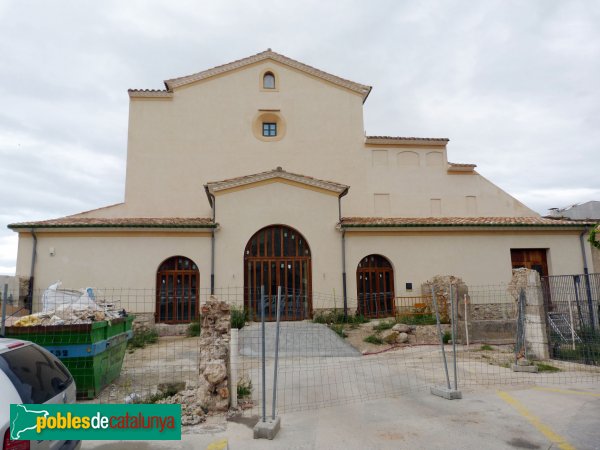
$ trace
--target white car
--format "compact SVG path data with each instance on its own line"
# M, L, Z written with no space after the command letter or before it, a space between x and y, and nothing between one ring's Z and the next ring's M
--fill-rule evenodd
M0 450L32 450L36 449L65 450L79 449L82 441L18 441L10 439L10 404L52 404L75 403L76 397L76 386L73 377L59 359L43 348L31 342L13 339L0 338Z

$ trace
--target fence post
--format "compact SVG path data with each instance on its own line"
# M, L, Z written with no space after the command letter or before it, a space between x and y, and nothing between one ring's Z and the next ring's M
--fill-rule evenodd
M468 319L468 303L467 294L464 294L464 306L465 328L466 342L467 350L469 350L469 340Z
M266 423L266 365L265 324L265 301L264 284L261 288L261 346L262 352L261 356L262 376L262 421Z
M538 367L530 363L527 352L527 340L526 336L527 322L527 308L531 306L528 305L525 289L521 288L518 298L517 334L515 348L515 362L512 366L512 370L515 372L521 372L538 373ZM536 327L533 329L541 334L542 328L541 321L540 323L530 323L530 327ZM540 306L535 304L535 310L538 311L536 320L541 320L539 314ZM523 356L520 360L519 356Z
M281 291L281 285L278 288L276 307L277 305L276 324L275 349L274 371L273 392L272 416L272 420L275 420L276 409L277 393L277 375L278 369L279 347L280 321L280 313Z
M5 331L6 311L6 307L8 300L8 284L4 284L4 286L2 298L2 305L1 322L1 326L0 335L3 336L5 335Z
M457 376L457 368L456 345L456 326L457 312L455 306L455 302L453 292L453 286L451 283L450 288L451 314L452 335L453 357L454 379L454 389L456 390L458 389ZM458 288L456 285L457 291L457 299L458 297Z
M232 408L237 408L238 404L237 391L238 371L239 345L239 330L236 328L231 328L230 356L230 378L231 392L230 396Z
M437 330L439 336L442 353L444 367L447 385L447 387L431 387L430 390L431 394L445 398L449 400L462 398L462 393L459 391L451 388L445 351L439 316L439 311L435 291L435 287L432 283L431 291L436 317Z
M264 286L261 286L261 309L262 343L262 420L256 424L253 430L253 435L254 439L258 439L265 438L271 440L276 436L280 428L280 418L278 417L267 421L266 414L266 384L265 377L266 373L265 360L265 320L264 316L265 312L264 303ZM281 292L279 287L278 293L277 312L278 320L280 315L279 305ZM275 392L274 394L274 402L276 401ZM277 370L277 364L275 367L275 374Z

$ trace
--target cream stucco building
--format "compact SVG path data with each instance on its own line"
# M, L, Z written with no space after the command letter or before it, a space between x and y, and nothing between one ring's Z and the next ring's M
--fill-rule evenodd
M188 76L165 81L165 90L129 90L130 106L125 202L58 219L9 225L19 233L17 276L33 277L36 288L44 288L60 278L66 287L96 286L156 289L156 296L146 300L160 322L187 321L197 313L198 290L243 287L245 306L256 312L257 291L263 284L269 295L281 284L286 294L285 318L305 319L316 309L340 306L345 299L350 312L358 311L372 315L388 313L393 296L420 294L420 285L436 274L453 274L470 284L496 284L510 280L512 266L526 265L546 274L583 273L585 259L591 262L589 245L581 246L582 223L545 219L480 175L472 164L448 163L447 139L381 136L364 136L363 105L372 88L321 71L269 50L253 56Z

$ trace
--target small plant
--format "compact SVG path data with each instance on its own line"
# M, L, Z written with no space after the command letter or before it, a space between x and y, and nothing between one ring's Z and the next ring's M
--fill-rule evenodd
M356 325L364 323L368 323L370 320L362 315L349 315L345 316L342 310L333 310L335 311L323 312L317 313L313 318L313 323L328 324L349 324Z
M158 391L145 397L136 403L147 404L152 404L156 403L161 400L165 399L174 395L180 391L173 386L169 386L165 391Z
M390 329L395 325L395 321L383 321L373 327L373 330L378 332Z
M128 347L132 350L139 348L145 348L147 344L155 344L158 340L158 333L153 329L142 329L134 332L132 339L128 343Z
M493 351L494 349L490 345L484 344L486 345L482 345L479 350L482 351Z
M352 316L348 316L348 323L356 325L362 324L370 322L370 319L361 314L359 314Z
M250 397L252 393L252 383L250 379L245 378L241 378L238 382L237 387L237 395L238 399L247 398L245 397Z
M381 337L374 335L370 335L365 338L364 337L364 342L376 345L382 345L384 342Z
M331 324L330 327L330 329L340 336L341 338L345 338L348 336L347 335L344 330L344 324Z
M442 337L442 339L444 344L448 344L449 342L452 338L452 333L449 331L445 331Z
M199 336L201 331L200 317L198 319L190 323L187 330L187 336L192 337Z
M416 314L418 315L410 314L398 315L397 322L409 325L433 325L437 323L434 315L430 314Z
M231 308L231 328L240 329L244 327L247 320L248 320L248 316L247 311L236 307Z
M550 373L557 372L561 371L561 369L552 365L541 362L535 361L534 363L538 368L538 372L548 372Z

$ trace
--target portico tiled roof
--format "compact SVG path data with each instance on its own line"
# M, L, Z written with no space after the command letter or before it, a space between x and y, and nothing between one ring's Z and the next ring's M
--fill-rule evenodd
M364 101L370 92L372 88L369 86L354 82L328 73L295 60L275 52L268 48L267 50L251 56L190 75L171 79L164 81L167 91L157 91L133 89L129 90L130 96L166 96L176 88L202 80L269 59L319 78L358 93L362 95Z
M279 178L319 188L335 192L340 194L350 188L348 186L334 182L315 178L299 174L288 172L279 167L273 170L214 182L208 182L204 187L210 192L216 192L263 181Z
M154 218L96 218L67 216L62 218L40 221L9 224L7 228L14 229L41 228L214 228L215 225L211 218L184 218L176 217Z
M395 227L583 227L593 225L593 222L586 222L567 220L556 220L539 217L434 217L412 218L393 218L371 217L344 217L341 222L341 228L366 227L379 227L383 228L388 227L392 228Z
M385 145L404 144L425 144L427 143L437 145L446 145L449 139L445 138L435 138L413 137L391 136L365 136L365 144L381 144Z

